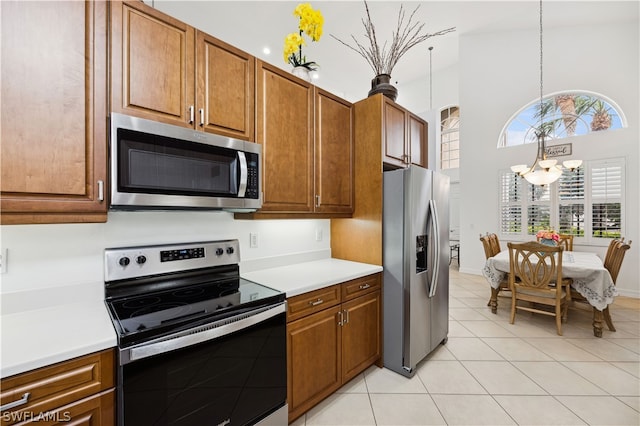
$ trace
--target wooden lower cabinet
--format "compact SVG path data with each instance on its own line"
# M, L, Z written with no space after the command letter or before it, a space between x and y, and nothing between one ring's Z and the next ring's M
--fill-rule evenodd
M342 308L338 305L293 322L287 325L288 398L289 410L289 422L298 417L341 386L341 363L342 341L341 328L338 322L339 312Z
M288 299L287 348L289 422L293 421L371 365L381 360L381 274L374 274L334 286L307 293Z
M51 425L59 424L84 425L100 425L109 426L115 424L115 354L113 349L109 349L2 379L0 397L2 406L24 399L24 403L2 411L0 418L0 425L44 424Z

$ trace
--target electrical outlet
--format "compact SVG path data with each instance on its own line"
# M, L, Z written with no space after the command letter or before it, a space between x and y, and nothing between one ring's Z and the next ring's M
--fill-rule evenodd
M8 249L6 248L2 248L0 252L0 274L5 274L7 271L8 253Z
M257 248L259 244L258 234L256 233L250 233L250 248Z
M323 233L321 228L316 228L315 235L315 240L318 242L322 241L323 237Z

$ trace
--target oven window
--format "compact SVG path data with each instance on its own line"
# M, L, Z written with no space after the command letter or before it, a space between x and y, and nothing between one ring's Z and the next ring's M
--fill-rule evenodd
M229 149L191 142L119 128L118 133L118 189L122 192L148 193L153 194L222 196L237 195L238 190L237 161L236 151Z
M186 348L130 363L122 367L122 407L124 425L217 425L221 424L240 425L252 424L284 405L286 397L286 317L283 313L260 323L226 336Z

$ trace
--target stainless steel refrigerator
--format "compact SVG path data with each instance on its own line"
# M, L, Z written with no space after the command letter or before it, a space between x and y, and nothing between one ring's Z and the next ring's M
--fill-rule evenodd
M448 333L449 279L449 177L417 166L411 168L383 172L383 257L384 277L383 298L384 366L407 377L415 375L417 364L441 343L446 343Z

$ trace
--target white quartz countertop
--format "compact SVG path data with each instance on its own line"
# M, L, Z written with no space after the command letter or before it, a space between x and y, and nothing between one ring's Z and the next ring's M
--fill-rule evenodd
M53 303L60 300L49 300L51 307L44 304L24 310L16 308L0 316L1 340L0 377L7 377L95 352L117 346L117 337L104 301L94 296L89 300L84 297L76 297L74 303ZM293 296L382 271L382 266L329 258L270 268L261 269L241 274L244 278L286 293L287 297ZM13 298L6 301L9 305L14 305L22 299ZM69 294L65 300L74 300L73 295Z
M116 346L117 342L116 334L105 304L101 299L87 302L64 304L9 314L0 316L1 338L1 377L6 377Z
M240 274L244 278L286 293L286 297L290 297L375 273L383 271L382 266L331 258L259 270Z

